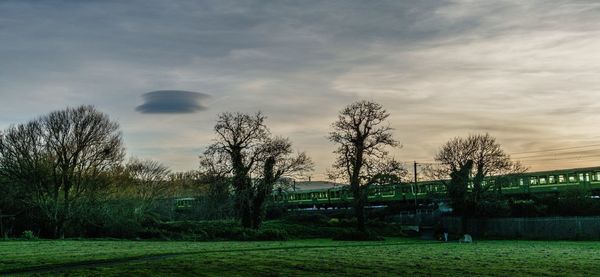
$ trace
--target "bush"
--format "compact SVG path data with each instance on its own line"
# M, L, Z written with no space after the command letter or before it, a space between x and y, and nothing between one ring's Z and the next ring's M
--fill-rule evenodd
M34 235L33 231L29 230L27 230L22 233L22 238L25 239L29 240L33 240L37 239L37 236Z
M511 207L508 201L496 195L492 195L494 196L489 196L480 202L477 206L476 216L491 217L505 217L511 215Z
M326 216L320 213L293 213L286 215L283 219L288 222L297 223L309 224L322 225L327 225L329 220L330 219Z
M590 192L587 190L578 188L574 188L561 193L559 197L555 207L553 207L556 214L566 216L576 216L597 215L600 210L600 206L596 200L592 198Z
M333 218L329 220L328 223L330 225L336 225L340 223L340 220L337 218Z
M268 207L267 207L265 216L266 220L281 219L279 218L285 217L283 216L287 214L287 208L280 206L272 205Z
M519 217L527 217L544 216L547 214L548 206L544 205L543 203L539 203L533 200L516 200L509 203L511 210L511 215Z
M229 221L180 221L178 222L172 222L162 223L155 228L149 229L139 234L139 238L158 238L179 239L199 241L212 240L228 240L251 241L276 240L286 240L290 237L286 230L276 225L272 225L259 230L242 228L237 222Z
M258 231L256 235L256 240L287 240L289 239L289 235L285 230L271 229L266 229L264 230Z

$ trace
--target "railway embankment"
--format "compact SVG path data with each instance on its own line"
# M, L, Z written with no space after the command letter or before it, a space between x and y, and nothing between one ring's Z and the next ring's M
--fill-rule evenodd
M468 233L476 237L486 238L509 239L557 240L600 240L600 216L561 216L559 217L519 217L497 218L472 218L468 219L466 226ZM458 234L462 233L462 222L460 217L443 217L442 221L448 229L450 233Z

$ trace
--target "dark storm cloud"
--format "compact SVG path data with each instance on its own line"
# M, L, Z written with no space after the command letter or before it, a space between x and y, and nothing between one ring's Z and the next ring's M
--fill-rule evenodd
M165 113L169 114L186 113L192 113L207 109L200 101L208 97L208 95L206 94L196 92L175 90L161 90L159 91L154 91L143 94L143 97L145 101L141 106L136 107L136 111L147 114L156 114Z

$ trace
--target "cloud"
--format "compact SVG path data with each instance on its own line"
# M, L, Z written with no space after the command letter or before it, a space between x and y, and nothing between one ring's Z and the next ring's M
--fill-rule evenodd
M489 130L511 153L584 144L600 138L599 120L600 64L600 3L592 0L555 1L385 0L375 2L358 0L326 1L199 0L190 2L149 0L61 1L0 1L0 122L1 126L25 121L36 115L68 105L91 104L119 119L130 154L136 156L157 159L180 170L196 168L198 150L211 142L216 114L225 111L252 113L261 109L268 117L267 123L274 134L290 137L299 150L305 150L314 158L318 172L324 172L333 160L332 145L326 137L338 111L353 100L366 99L382 103L392 115L389 120L404 148L395 153L402 160L431 158L439 146L449 138ZM158 116L148 120L148 113L192 113L206 109L206 95L192 92L152 92L144 95L144 103L139 103L139 92L153 91L157 88L197 88L212 92L210 106L201 116Z
M160 90L146 93L143 96L145 101L141 106L136 107L136 111L147 114L169 114L192 113L207 109L200 101L210 96L206 94L197 92L174 90Z

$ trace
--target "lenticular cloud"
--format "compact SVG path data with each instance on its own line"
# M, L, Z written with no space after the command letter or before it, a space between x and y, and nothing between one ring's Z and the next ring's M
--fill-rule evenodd
M192 113L204 110L207 108L201 101L209 97L209 95L203 93L178 90L160 90L146 93L143 96L145 102L141 106L136 107L136 111L146 114L155 114L166 113L170 114L183 113Z

